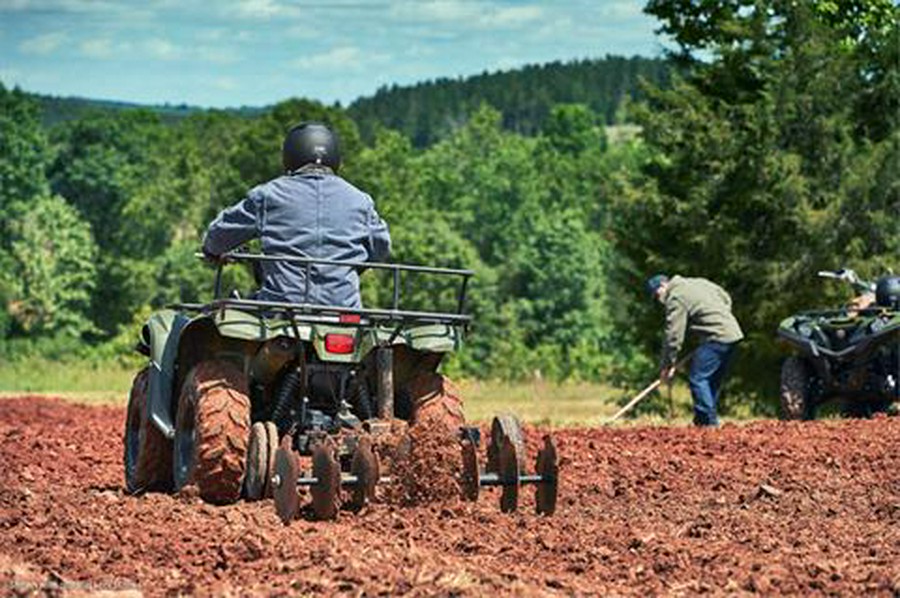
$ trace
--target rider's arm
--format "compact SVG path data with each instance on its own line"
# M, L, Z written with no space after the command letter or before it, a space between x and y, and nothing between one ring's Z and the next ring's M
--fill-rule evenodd
M388 226L378 214L373 204L370 204L367 219L368 234L367 245L368 261L379 262L383 262L387 260L390 254L391 242Z
M258 194L251 191L244 200L222 211L210 225L206 234L203 245L203 252L208 255L217 256L221 255L260 235L260 211L261 199Z
M666 312L666 321L661 363L662 367L670 366L675 364L677 356L683 344L687 328L688 320L688 310L685 304L680 300L671 297L667 299L665 306Z

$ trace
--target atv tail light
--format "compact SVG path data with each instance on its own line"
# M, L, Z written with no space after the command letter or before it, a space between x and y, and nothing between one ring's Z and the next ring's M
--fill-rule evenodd
M348 354L353 352L354 348L354 337L349 335L337 334L325 334L325 348L327 352L339 354Z
M361 321L361 316L358 314L340 314L339 319L339 323L355 324L359 324Z

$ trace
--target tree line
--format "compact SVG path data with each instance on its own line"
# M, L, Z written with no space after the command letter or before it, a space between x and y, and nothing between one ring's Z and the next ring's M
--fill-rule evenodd
M686 1L647 3L677 47L670 58L679 74L665 84L644 82L640 100L628 105L628 118L643 128L638 139L609 144L604 130L609 115L585 102L556 102L528 133L509 128L504 112L484 101L452 127L440 126L426 147L405 131L374 126L368 142L351 110L300 99L285 101L251 117L215 110L195 112L168 124L151 111L100 112L43 128L37 102L27 92L0 88L0 355L121 355L133 341L137 327L151 310L172 302L205 300L211 294L212 272L193 257L209 220L253 186L280 174L280 139L299 120L326 120L339 132L347 159L343 175L372 195L392 230L395 261L475 269L470 308L476 317L468 345L447 367L463 375L515 379L533 376L623 382L653 375L663 313L643 293L643 278L656 271L704 276L723 284L733 295L736 313L747 333L734 387L743 397L772 397L779 350L773 338L778 321L795 310L844 301L843 290L816 282L815 270L848 265L869 276L897 267L900 254L900 134L897 130L900 56L897 9L889 2L797 2L724 0L697 7ZM406 281L408 307L423 306L448 293L431 281ZM371 272L362 279L367 304L385 300L385 288ZM246 290L253 284L247 273L235 268L226 284Z
M504 128L525 135L538 134L556 104L582 104L588 106L607 125L626 120L628 103L642 97L640 81L646 81L665 88L671 76L672 65L664 59L638 57L607 56L601 59L588 59L565 62L560 61L457 79L443 78L410 86L384 86L372 96L361 98L348 105L348 113L358 123L363 139L371 142L378 127L394 129L409 137L415 147L427 147L467 121L471 114L485 103L499 109Z

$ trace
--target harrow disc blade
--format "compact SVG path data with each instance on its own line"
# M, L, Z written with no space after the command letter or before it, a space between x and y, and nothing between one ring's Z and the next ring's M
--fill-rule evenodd
M278 481L273 486L274 501L277 513L282 522L286 525L296 518L299 505L299 495L297 485L299 477L299 462L290 445L290 437L286 435L285 440L275 452L274 478Z
M263 490L263 498L272 498L274 493L274 488L272 484L272 479L275 469L275 457L279 443L277 426L274 422L268 421L264 423L268 444L268 460L265 479L265 486Z
M312 449L312 458L313 476L318 481L310 487L310 493L312 497L312 507L315 518L319 520L332 520L337 517L340 505L340 490L341 476L340 465L336 458L334 446L330 438L326 437L325 439L315 444Z
M500 507L502 512L506 513L515 512L518 506L518 499L520 483L520 463L524 458L518 446L511 439L506 438L500 447L498 455L499 476L502 483L502 491L500 499Z
M475 446L469 439L461 441L462 464L461 487L462 496L466 500L475 502L478 498L480 490L480 476Z
M519 470L525 470L525 454L524 435L519 421L514 415L504 414L495 417L492 421L490 436L490 442L487 449L487 472L500 473L499 457L503 444L507 439L515 445L519 458Z
M357 446L353 454L351 465L351 473L358 479L352 490L351 505L352 510L359 510L375 499L375 490L380 476L378 460L373 450L371 437L364 435L358 439Z
M548 434L544 439L544 445L538 453L535 469L537 474L543 477L543 481L537 484L536 495L536 512L540 514L551 515L555 512L558 492L558 463L557 450L553 440Z
M245 497L250 501L258 500L263 497L265 489L267 477L270 477L269 468L269 451L268 438L265 426L262 422L255 422L251 428L246 459L246 469L243 488Z

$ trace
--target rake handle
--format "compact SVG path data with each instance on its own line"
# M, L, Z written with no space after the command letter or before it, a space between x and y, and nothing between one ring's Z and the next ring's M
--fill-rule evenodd
M662 381L658 378L646 387L617 412L602 424L607 426L629 411L638 403L660 386ZM674 365L677 370L693 356L693 350Z

